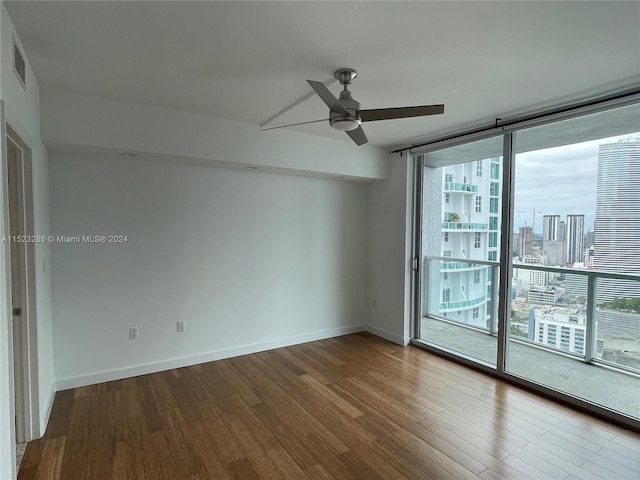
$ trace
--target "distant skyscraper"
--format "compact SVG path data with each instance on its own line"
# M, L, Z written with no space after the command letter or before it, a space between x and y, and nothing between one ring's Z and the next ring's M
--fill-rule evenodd
M593 246L594 244L594 231L590 229L585 235L585 248L589 248Z
M531 255L533 249L534 237L533 227L529 227L525 226L519 228L519 234L518 238L519 242L518 247L518 254L522 256L523 255Z
M562 265L566 264L565 226L565 223L561 221L560 215L544 215L543 220L543 251L549 265Z
M560 215L543 215L543 241L548 240L560 240L560 227L561 219Z
M584 225L585 215L581 214L576 214L572 215L567 215L566 228L566 263L571 264L582 262L584 261Z
M599 148L596 195L596 213L594 239L594 269L610 272L640 274L640 140L633 140L601 145ZM640 284L636 282L603 281L598 285L598 299L608 301L615 297L640 297Z

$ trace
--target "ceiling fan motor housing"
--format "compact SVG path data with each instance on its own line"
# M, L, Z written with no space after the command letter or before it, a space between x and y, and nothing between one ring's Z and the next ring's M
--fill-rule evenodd
M361 124L361 120L358 114L360 103L353 99L349 91L345 89L340 94L339 100L350 113L350 115L345 115L339 112L330 112L330 126L335 129L341 131L350 131L358 128Z

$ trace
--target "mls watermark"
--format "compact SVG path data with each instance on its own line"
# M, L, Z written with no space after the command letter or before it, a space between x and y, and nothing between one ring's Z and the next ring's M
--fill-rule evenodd
M36 235L32 236L22 235L2 236L0 239L1 243L33 243L78 244L123 244L129 241L128 235L77 235L73 236L67 235Z

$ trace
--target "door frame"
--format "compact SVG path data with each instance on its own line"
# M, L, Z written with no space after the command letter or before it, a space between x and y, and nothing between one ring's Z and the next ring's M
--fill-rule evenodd
M18 334L19 344L14 346L13 321L11 302L11 273L7 275L7 293L9 320L9 357L12 364L10 368L12 410L11 417L15 417L20 423L15 430L17 442L30 441L40 436L40 423L36 299L36 275L35 242L24 242L17 244L21 251L21 275L22 313L21 330ZM28 137L19 135L6 118L5 105L2 101L0 116L2 127L1 131L2 151L2 173L8 187L8 146L15 148L18 154L17 162L17 173L19 234L29 237L34 237L32 158L32 151L23 139ZM4 231L13 236L17 234L10 231L9 218L9 198L8 189L5 185L4 208ZM11 265L11 248L14 243L4 243L6 264ZM13 364L16 358L20 360L15 369ZM13 351L16 346L19 351Z

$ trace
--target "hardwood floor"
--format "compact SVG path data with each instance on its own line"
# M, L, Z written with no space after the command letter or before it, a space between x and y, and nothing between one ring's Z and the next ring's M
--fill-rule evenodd
M640 480L640 435L605 423L413 347L401 347L371 335L361 333L113 382L57 392L46 436L28 444L18 479L69 480L296 479L438 479L623 479Z

